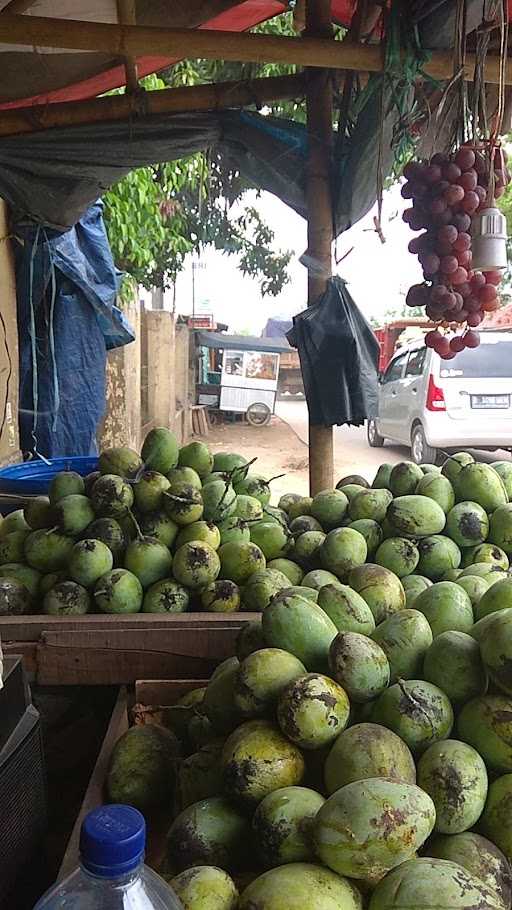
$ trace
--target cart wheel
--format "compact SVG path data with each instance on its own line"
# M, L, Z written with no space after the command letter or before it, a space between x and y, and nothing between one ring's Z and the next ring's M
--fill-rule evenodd
M210 408L207 412L208 418L209 423L211 427L219 426L222 422L222 415L220 411L216 410L210 410Z
M259 402L255 402L248 407L245 415L248 423L253 426L264 426L269 424L272 416L270 408L265 403Z

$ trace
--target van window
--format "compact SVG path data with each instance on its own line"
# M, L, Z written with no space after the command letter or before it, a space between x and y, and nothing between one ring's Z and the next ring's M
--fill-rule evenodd
M445 365L441 362L440 374L441 378L464 378L468 379L489 378L512 378L512 339L490 343L483 341L477 349L467 349L457 355Z
M407 377L422 376L426 354L426 347L422 347L410 353L405 375Z
M390 363L382 379L382 385L402 378L403 369L407 356L407 352L405 352Z

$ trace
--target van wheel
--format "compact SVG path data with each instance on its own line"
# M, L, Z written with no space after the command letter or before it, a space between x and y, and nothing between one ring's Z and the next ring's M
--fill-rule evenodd
M378 433L377 426L375 419L369 419L367 422L367 438L369 446L379 448L384 445L384 438Z
M411 453L413 461L417 464L435 464L437 460L438 454L437 450L433 447L429 445L426 439L422 425L418 425L413 428L411 439Z

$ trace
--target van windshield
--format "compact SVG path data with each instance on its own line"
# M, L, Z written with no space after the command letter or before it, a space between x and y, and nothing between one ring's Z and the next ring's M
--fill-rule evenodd
M512 378L512 339L493 342L483 341L478 349L467 349L457 355L446 364L441 363L440 376L445 379L454 378Z

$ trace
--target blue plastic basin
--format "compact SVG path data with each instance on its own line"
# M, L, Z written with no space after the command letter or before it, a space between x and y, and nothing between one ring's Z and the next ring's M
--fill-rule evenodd
M98 465L98 456L79 456L77 457L66 457L51 459L49 465L39 459L25 462L0 469L0 493L24 496L43 495L47 493L50 484L55 475L62 471L74 471L84 476L96 470Z

